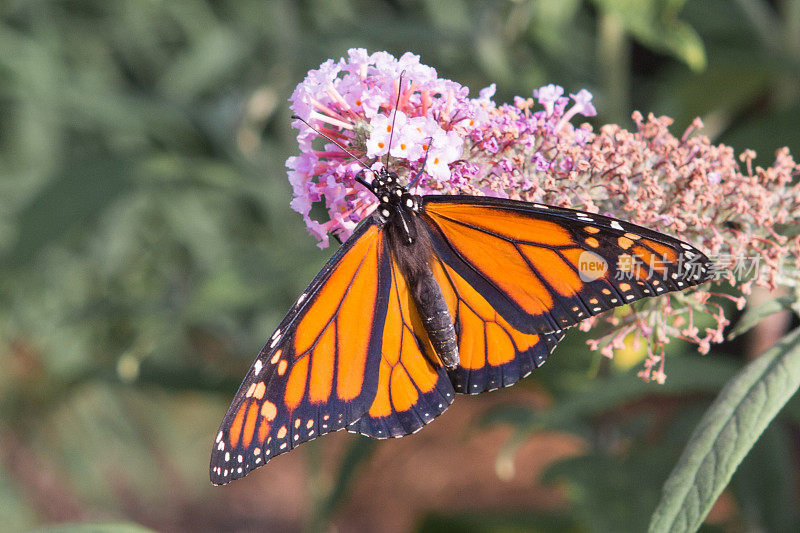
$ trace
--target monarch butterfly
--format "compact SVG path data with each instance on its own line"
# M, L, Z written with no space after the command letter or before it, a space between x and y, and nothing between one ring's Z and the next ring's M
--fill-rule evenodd
M379 204L313 279L256 357L224 417L211 452L211 482L220 485L242 477L270 459L320 435L343 429L377 438L400 437L417 431L447 409L457 392L475 394L511 385L542 365L569 328L588 317L636 300L697 285L711 276L709 259L696 248L675 238L609 217L570 209L498 198L460 195L414 195L398 182L398 175L384 167L368 183L362 174L356 179L377 197Z

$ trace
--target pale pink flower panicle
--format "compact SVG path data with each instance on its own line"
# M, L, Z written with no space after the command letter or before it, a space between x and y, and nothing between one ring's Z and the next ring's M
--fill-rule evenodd
M772 289L783 284L799 297L800 236L785 237L783 228L795 225L800 213L800 186L793 180L800 170L787 149L778 150L775 161L769 168L754 167L754 152L744 151L737 160L730 146L715 145L697 132L703 125L697 118L679 139L670 133L671 118L633 114L633 132L611 123L595 130L588 124L573 125L576 117L596 115L591 93L583 89L567 97L563 88L552 84L533 91L533 98L516 97L513 104L494 104L494 85L481 90L477 98L470 98L468 89L455 82L438 78L435 70L420 63L418 56L407 53L398 59L387 53L352 49L346 59L330 60L310 72L291 97L294 112L376 169L390 156L390 167L406 180L420 171L426 151L429 156L415 193L457 193L511 198L602 213L673 235L702 248L717 266L719 278L742 294L711 293L706 286L647 300L584 321L580 328L599 333L589 346L609 356L630 342L646 341L647 357L641 377L664 382L664 346L674 337L696 344L702 353L723 339L723 328L728 324L723 303L733 301L740 309L753 284ZM375 198L354 180L363 167L345 152L296 121L301 154L286 160L294 196L292 207L302 215L311 233L326 247L330 233L347 239L357 223L375 208ZM316 221L310 215L313 205L323 203L328 213L327 221ZM404 75L396 110L400 74Z
M438 78L435 70L420 63L418 56L407 53L398 59L385 52L368 53L362 49L351 49L347 59L330 60L308 74L292 95L292 110L322 133L334 139L356 156L377 165L389 154L392 168L404 178L418 171L427 152L427 164L417 191L429 193L450 188L451 169L461 158L465 142L479 115L479 104L467 97L468 89L452 81ZM328 233L347 239L357 223L374 209L375 201L354 178L363 169L348 153L317 135L315 131L296 121L301 155L286 160L294 196L292 207L302 215L308 228L318 238L320 247L328 246ZM329 216L327 221L316 221L311 218L311 206L323 202Z

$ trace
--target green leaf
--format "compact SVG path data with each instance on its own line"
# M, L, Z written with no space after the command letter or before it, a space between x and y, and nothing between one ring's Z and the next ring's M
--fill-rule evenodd
M736 469L761 434L800 385L800 329L796 329L782 340L744 368L742 372L729 382L700 421L675 468L664 486L662 498L651 519L649 532L677 531L693 531L699 528L715 501L727 485Z
M656 0L594 0L598 8L607 14L617 17L626 30L642 44L650 48L668 53L682 61L694 71L699 72L706 68L706 53L702 39L690 25L676 17L684 1L663 2Z
M770 300L759 306L747 309L738 322L728 333L728 340L731 340L745 333L755 326L765 318L781 311L791 309L791 306L794 302L794 298L787 295Z

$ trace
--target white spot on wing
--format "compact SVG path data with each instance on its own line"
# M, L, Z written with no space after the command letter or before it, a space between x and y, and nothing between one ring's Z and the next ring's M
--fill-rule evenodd
M615 221L612 221L610 225L613 229L620 230L624 230L622 226L620 225L618 221L614 220Z
M263 365L261 361L257 359L254 365L254 375L258 375L262 369Z
M280 330L281 329L277 330L275 335L273 335L273 339L270 344L270 348L274 348L280 340L280 336L279 334Z

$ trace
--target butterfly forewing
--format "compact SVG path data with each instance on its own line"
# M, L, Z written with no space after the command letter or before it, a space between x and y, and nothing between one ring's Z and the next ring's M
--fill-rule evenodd
M263 348L248 372L224 418L214 444L210 465L212 482L219 485L241 477L271 458L321 434L342 429L360 418L370 407L376 395L386 313L391 277L388 252L385 247L383 232L370 221L360 227L316 277Z
M428 196L423 199L424 219L428 222L435 249L442 261L479 294L514 328L525 333L554 333L571 326L588 317L644 297L686 288L709 279L709 260L695 248L677 239L601 215L516 201L485 197L449 196Z

